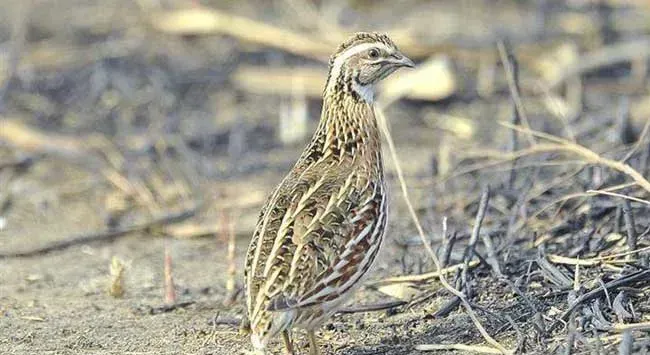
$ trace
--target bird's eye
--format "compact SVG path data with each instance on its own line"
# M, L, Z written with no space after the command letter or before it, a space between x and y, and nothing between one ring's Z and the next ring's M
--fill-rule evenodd
M379 57L379 51L377 49L373 48L369 50L368 54L371 59L375 59Z

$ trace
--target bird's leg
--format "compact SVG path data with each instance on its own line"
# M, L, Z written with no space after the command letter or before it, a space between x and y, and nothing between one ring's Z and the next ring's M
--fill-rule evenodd
M295 354L290 334L288 330L284 330L283 332L282 330L282 338L286 352L287 355L293 355Z
M239 328L239 334L242 335L246 335L250 334L251 330L250 326L250 322L248 318L249 317L244 317L244 318L241 322Z
M320 351L318 345L315 333L312 329L307 332L309 343L309 355L320 355Z

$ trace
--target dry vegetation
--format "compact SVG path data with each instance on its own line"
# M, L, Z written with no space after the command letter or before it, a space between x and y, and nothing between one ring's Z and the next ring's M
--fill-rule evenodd
M430 351L447 354L644 354L650 351L650 84L650 6L644 0L434 1L326 1L110 0L4 0L0 14L0 350L4 354L173 354L241 354L250 344L237 330L243 314L241 260L263 199L293 163L317 121L328 54L353 30L386 30L406 54L418 60L418 69L387 81L380 89L380 109L394 138L387 136L385 157L392 188L391 219L386 244L374 272L352 303L320 332L327 354L414 354Z

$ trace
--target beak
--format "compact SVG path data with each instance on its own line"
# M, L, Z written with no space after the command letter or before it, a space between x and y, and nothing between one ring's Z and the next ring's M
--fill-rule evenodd
M409 58L402 54L398 52L399 53L396 53L390 58L389 63L390 63L397 68L404 67L413 68L415 67L415 63Z

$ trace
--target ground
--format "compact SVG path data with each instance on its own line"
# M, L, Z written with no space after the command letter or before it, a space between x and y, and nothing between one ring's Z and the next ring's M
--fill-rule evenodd
M468 347L498 354L497 348L528 354L640 354L649 349L650 273L648 268L650 184L648 45L650 9L644 2L623 1L583 2L532 1L436 2L408 1L396 6L390 1L293 2L43 0L29 2L6 2L0 15L0 260L0 354L246 354L251 341L237 329L244 315L243 258L263 201L296 160L317 123L321 105L319 97L327 69L327 58L341 38L358 29L387 31L419 65L405 93L396 84L381 90L392 101L385 109L412 204L428 241L451 272L444 274L469 302L464 305L440 282L404 199L395 161L384 143L387 181L391 191L389 226L383 247L367 281L342 312L318 332L324 354L420 354L424 344L442 346L441 354L465 354ZM509 62L498 49L497 41L514 50ZM498 345L482 337L472 313ZM298 351L306 354L306 338L297 331ZM279 338L270 351L281 353Z

